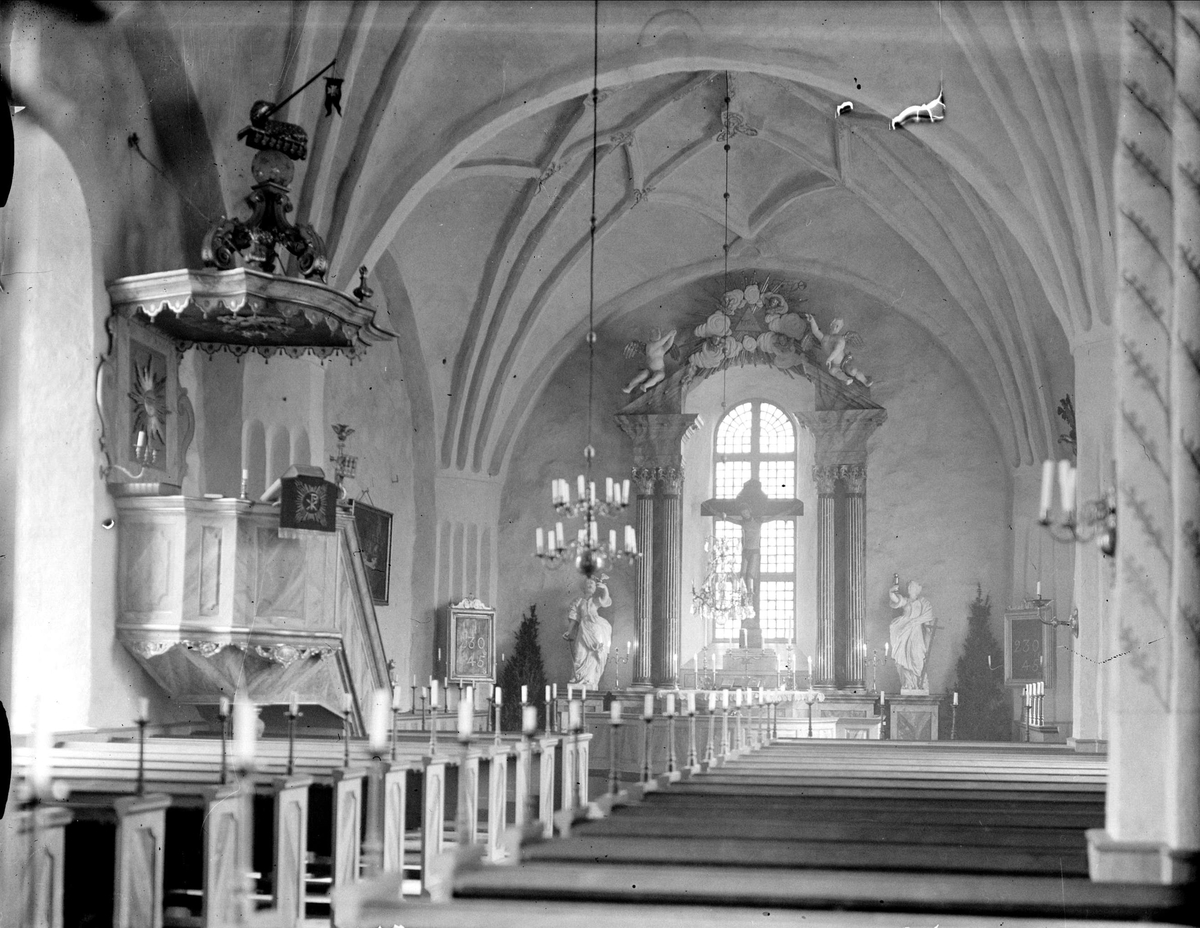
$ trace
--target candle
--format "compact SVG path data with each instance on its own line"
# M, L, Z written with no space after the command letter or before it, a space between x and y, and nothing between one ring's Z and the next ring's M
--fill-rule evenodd
M618 552L616 530L611 528L609 531L609 547L614 553Z
M586 700L587 690L586 686L581 686L581 700Z
M289 709L289 713L293 716L297 716L299 712L299 698L298 693L293 691L290 696Z
M469 739L473 731L474 713L471 701L464 698L459 701L458 708L458 732L460 739L464 740Z
M139 430L136 439L136 448L140 450L146 446L146 434L144 430Z
M1036 595L1039 599L1041 596L1041 582L1039 579L1036 584Z
M654 713L654 694L648 694L644 697L643 718L646 720L652 720Z
M880 702L881 708L885 704L886 700L886 691L880 691Z
M439 647L437 650L437 659L439 663L439 665L442 659L442 649Z
M430 701L430 705L431 709L436 709L439 705L439 686L437 680L431 678L429 687Z
M347 692L348 693L343 693L342 700L342 710L344 714L348 714L352 711L353 705L353 698L352 694Z
M716 708L717 695L715 691L710 691L707 693L708 711L710 712L714 712Z
M577 479L577 490L579 499L583 500L585 496L585 479L584 475L580 474Z
M242 469L241 478L242 482L248 481L249 472L248 469Z
M1058 462L1058 478L1061 503L1064 513L1072 511L1074 507L1072 498L1068 491L1071 489L1071 467L1070 462L1064 459Z
M578 731L582 729L582 704L580 700L574 699L569 701L568 710L568 726L571 731Z
M957 707L958 703L958 693L956 690L953 694L952 705Z
M545 539L543 530L540 526L535 529L535 550L538 555L543 555L545 552Z
M545 687L545 696L544 701L549 703L551 699L551 688L548 683Z
M390 705L391 700L388 690L383 688L373 690L368 728L369 745L373 752L380 752L386 745L387 741Z
M146 697L139 697L138 702L138 710L137 721L145 723L148 719L149 707L149 699Z
M233 757L237 766L247 768L251 766L254 759L257 736L257 708L243 695L239 694L234 705L233 734Z
M398 712L401 708L401 688L397 686L392 688L392 694L391 709Z
M695 697L696 695L694 691L689 691L687 694L687 715L695 715L696 709L696 701Z
M676 714L675 699L674 694L666 694L666 704L665 713L668 717L672 717Z
M551 687L551 694L553 700L557 700L557 683L553 683Z
M808 654L807 658L808 672L811 678L812 673L813 663L812 656Z
M721 691L721 695L722 709L728 709L730 700L730 691L726 689Z
M522 683L521 688L521 696L520 701L522 705L528 704L528 685Z
M588 499L593 502L596 500L595 481L589 481L588 488L589 492L588 495Z
M559 542L562 536L560 535L556 536L555 531L551 530L548 534L548 550L551 552L555 552L558 550Z
M498 685L493 685L493 702L496 707L502 707L502 688Z
M619 700L614 700L610 705L610 722L614 725L619 725L622 721L622 713L623 709L622 704Z
M743 692L741 688L738 688L735 692L735 706L739 708L743 706Z
M1048 521L1052 504L1054 468L1054 462L1046 459L1043 464L1041 490L1039 506L1039 519L1044 522Z
M631 526L626 526L626 548L629 553L636 554L637 550L636 536L634 528Z
M561 544L565 539L566 537L562 522L556 522L555 529L555 537Z
M885 643L885 649L884 647L885 655L885 659L887 659L889 655L890 647L890 643ZM811 663L811 657L810 660Z
M525 735L531 735L536 732L538 718L537 707L530 705L525 705L522 711L522 730Z
M628 505L630 494L630 479L624 479L622 483L622 505Z
M608 503L614 503L613 494L613 481L611 477L607 477L605 484L605 498Z
M428 688L422 685L421 690L421 697L422 701L427 701L428 697Z

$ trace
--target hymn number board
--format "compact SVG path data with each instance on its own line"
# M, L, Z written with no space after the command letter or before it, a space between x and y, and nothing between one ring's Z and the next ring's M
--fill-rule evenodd
M494 681L495 655L495 611L476 600L460 602L450 607L449 617L443 642L448 659L444 675L451 680L468 682L481 681Z
M1033 608L1006 611L1004 636L1005 684L1015 686L1041 682L1053 686L1054 660L1054 628L1043 620L1042 610Z

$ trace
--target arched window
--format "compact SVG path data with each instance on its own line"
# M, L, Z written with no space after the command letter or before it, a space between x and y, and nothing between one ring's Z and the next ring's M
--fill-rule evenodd
M750 478L758 478L767 497L793 499L796 494L796 433L791 420L783 410L766 402L754 400L735 406L719 422L716 430L714 454L714 496L723 499L734 499ZM796 590L796 520L790 518L766 523L762 526L758 590L756 606L765 644L791 642L794 638ZM740 544L741 528L733 523L718 519L714 528L715 537L734 540ZM740 631L734 624L716 629L716 638L736 642ZM740 555L737 569L741 570Z

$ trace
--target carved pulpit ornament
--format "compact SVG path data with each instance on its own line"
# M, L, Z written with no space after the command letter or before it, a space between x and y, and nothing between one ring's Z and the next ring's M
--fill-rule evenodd
M237 136L257 151L250 166L255 183L245 200L251 211L247 218L223 217L208 230L200 252L205 270L184 269L120 279L108 286L115 313L150 325L172 338L180 352L194 346L211 354L223 350L239 355L252 351L269 358L279 352L293 358L308 353L323 359L339 353L355 358L371 344L397 336L376 323L375 311L364 302L372 293L366 285L365 268L360 269L360 284L351 297L323 284L329 267L324 241L309 224L291 221L290 185L295 175L295 161L307 158L307 134L303 128L271 117L283 104L259 100L250 109L249 123ZM296 273L289 275L280 261L281 249Z
M742 578L754 604L754 612L743 619L747 647L757 649L762 647L762 635L758 617L761 610L759 583L761 527L765 523L803 515L803 502L797 499L772 499L766 495L757 479L749 479L734 499L710 499L702 503L701 514L714 517L740 525L742 529Z

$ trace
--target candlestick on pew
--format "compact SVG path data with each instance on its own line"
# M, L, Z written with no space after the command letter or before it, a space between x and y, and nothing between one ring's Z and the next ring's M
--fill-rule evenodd
M580 771L579 737L583 729L583 703L581 699L569 699L568 704L568 727L572 743L572 751L573 761L571 767L571 808L580 809L583 805L582 777L586 775L586 771ZM564 768L564 776L568 775Z
M501 686L494 685L492 691L492 700L494 708L494 732L495 730L494 744L498 747L501 743L501 722L502 700L503 695Z
M735 692L733 697L735 712L734 750L740 752L744 745L743 738L742 718L743 700L744 699L743 690L739 687Z
M950 740L956 740L956 720L958 704L958 693L954 691L953 695L952 706L951 725Z
M644 730L643 749L642 782L649 783L651 776L650 751L650 737L654 714L654 694L647 694L644 698L643 719L645 723Z
M227 783L227 729L230 712L230 701L226 696L220 696L218 707L218 716L220 724L221 750L220 783L223 785Z
M392 747L394 760L395 738L395 715L400 710L399 688L378 688L372 692L368 728L369 748L373 757L369 772L370 786L367 798L367 827L362 849L366 875L370 877L377 877L383 870L383 811L382 807L384 774L383 765L383 755L388 745L389 715L392 723Z
M674 773L676 769L675 734L676 705L674 693L668 693L665 697L665 714L668 720L668 752L667 773Z
M686 696L686 709L689 720L689 742L688 767L694 769L697 765L696 740L696 715L695 692L688 692Z
M456 839L459 847L463 848L472 843L475 837L471 832L468 814L469 806L468 797L469 781L466 775L469 765L469 756L474 727L474 696L473 687L468 685L464 688L460 681L459 688L460 696L457 708L457 735L461 750L460 771L457 803L456 826Z
M417 710L417 679L415 674L412 679L411 690L411 714L415 714Z
M523 701L522 706L521 719L523 748L526 757L532 758L532 738L536 733L538 725L538 711L536 706ZM533 779L530 775L526 778L525 789L525 795L517 800L524 803L524 820L526 824L536 821L538 813L537 806L537 798L533 788Z
M350 724L351 714L353 707L353 696L349 693L344 693L342 700L343 724L344 767L349 769L350 763Z
M287 713L288 723L288 749L287 776L292 776L294 771L294 745L296 720L300 715L298 693L292 692Z
M136 722L138 729L138 739L139 745L136 790L138 796L143 796L145 792L144 765L145 732L148 721L149 701L146 697L140 697L138 701L138 711Z
M428 696L428 691L427 687L422 687L420 697L420 709L421 713L420 728L421 732L425 730L425 718L426 704Z
M622 703L618 700L614 700L610 705L610 721L611 727L609 741L609 794L615 797L618 792L618 776L616 762L616 746L617 734L622 723Z
M233 757L236 771L240 777L246 777L253 769L257 736L257 726L258 718L256 706L243 692L239 692L234 702L233 731Z
M396 758L398 717L401 711L400 687L397 686L392 689L391 712L390 760L394 762Z
M728 727L728 715L730 695L730 691L726 689L721 691L722 715L722 724L720 746L720 755L725 756L729 750Z
M713 763L714 755L715 717L716 701L717 695L715 691L709 691L707 695L707 704L709 721L708 730L708 736L705 760L710 767Z
M439 695L438 682L435 678L430 680L430 738L429 751L430 755L436 754L437 748L437 712L439 704Z
M235 923L245 923L254 908L255 879L250 850L253 833L253 776L258 724L258 709L244 691L238 691L234 698L232 725L232 748L234 767L239 790L234 801L241 806L238 843L234 852L237 880L235 884L233 906Z

